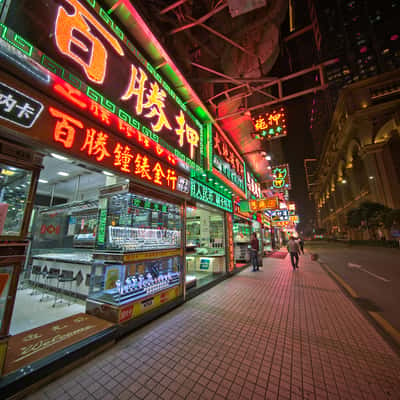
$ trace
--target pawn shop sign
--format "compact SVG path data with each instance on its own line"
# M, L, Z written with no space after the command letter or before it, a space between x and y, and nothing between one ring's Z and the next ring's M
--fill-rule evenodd
M245 201L245 200L240 201L240 211L243 212L252 212L261 211L269 209L275 209L277 208L279 203L277 197L268 197L270 198L257 199Z

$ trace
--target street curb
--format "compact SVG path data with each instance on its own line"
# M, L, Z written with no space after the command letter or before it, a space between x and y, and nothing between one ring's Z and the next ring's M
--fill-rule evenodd
M341 285L347 292L351 297L355 299L359 297L355 291L338 275L331 269L328 264L321 262L319 262L320 265Z
M362 309L363 308L356 304L359 309L373 320L373 321L386 335L390 340L392 344L396 346L395 350L400 353L400 332L395 328L387 321L385 320L379 312L370 311ZM346 292L354 301L359 297L355 291L337 274L336 274L328 264L318 261L317 261L320 265Z

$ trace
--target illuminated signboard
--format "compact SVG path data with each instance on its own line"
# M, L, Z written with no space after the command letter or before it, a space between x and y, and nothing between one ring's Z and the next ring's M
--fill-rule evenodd
M235 266L234 259L234 250L233 231L234 227L233 226L233 219L232 214L227 214L227 220L226 218L227 223L227 227L228 247L228 251L227 255L228 261L228 267L229 273L233 271Z
M12 88L0 82L0 118L10 121L25 128L29 128L33 126L34 123L42 111L43 109L43 105L35 100Z
M290 223L289 221L273 221L272 224L273 227L288 227Z
M229 212L232 212L233 208L232 204L232 200L224 196L217 192L213 189L199 182L192 178L191 181L191 186L190 195L194 198L222 209Z
M243 161L240 160L231 144L215 129L213 129L213 167L242 190L245 191L245 169Z
M240 211L243 212L253 212L266 210L268 209L272 210L277 208L278 204L278 200L275 196L271 198L267 198L254 200L243 201L245 200L240 201Z
M94 0L85 2L76 0L47 1L43 0L11 2L5 21L5 25L0 25L2 33L1 38L21 51L20 63L27 62L27 58L33 60L84 93L108 112L121 118L130 125L172 152L193 168L201 168L205 144L203 139L204 127L181 100L157 71L143 56L99 4Z
M271 112L267 112L258 116L257 118L253 118L254 134L255 138L260 139L272 139L287 135L286 118L286 113L284 108L280 108L279 110L274 110Z
M261 191L261 187L260 185L252 175L249 171L246 172L247 182L247 188L250 194L254 195L257 198L261 198L262 195Z
M51 146L98 164L102 167L109 168L128 175L139 180L156 186L172 192L179 192L188 194L190 188L188 178L180 174L176 169L173 164L162 161L145 152L142 148L138 148L105 130L100 126L90 122L56 103L46 105L47 99L40 94L0 72L1 84L40 104L45 104L43 111L30 129L22 128L20 124L13 121L8 122L11 126L15 125L15 129L31 136L41 142L45 142ZM8 83L3 83L5 78Z
M282 165L276 166L272 168L272 174L273 178L272 185L271 189L279 190L290 189L291 187L289 170L289 166L288 164L284 164Z
M284 210L273 210L271 211L271 215L272 221L288 221L289 219L289 214L287 209L282 209Z

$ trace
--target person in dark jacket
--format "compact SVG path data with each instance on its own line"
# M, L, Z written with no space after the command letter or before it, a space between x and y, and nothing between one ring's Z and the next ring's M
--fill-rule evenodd
M304 242L302 238L300 237L298 237L297 241L302 254L304 255Z
M258 261L259 243L256 232L253 232L251 241L250 256L251 263L253 267L253 271L257 271L259 270Z

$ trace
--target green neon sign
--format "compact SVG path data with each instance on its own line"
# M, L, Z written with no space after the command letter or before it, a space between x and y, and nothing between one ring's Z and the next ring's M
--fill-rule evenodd
M191 197L217 207L226 211L232 212L233 210L232 200L222 195L211 188L199 182L192 178L191 179Z

